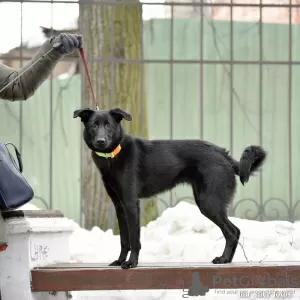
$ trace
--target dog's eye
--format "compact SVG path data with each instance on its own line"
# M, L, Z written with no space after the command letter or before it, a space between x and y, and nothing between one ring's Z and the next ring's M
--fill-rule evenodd
M96 124L94 124L93 127L93 129L97 129L98 125Z
M110 128L110 124L108 123L104 126L106 126L106 128Z

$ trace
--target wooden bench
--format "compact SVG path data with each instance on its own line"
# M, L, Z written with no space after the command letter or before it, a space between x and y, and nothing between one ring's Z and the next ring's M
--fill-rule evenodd
M234 289L267 288L295 288L300 286L300 266L295 263L275 263L266 262L259 264L240 264L216 265L208 264L194 265L193 263L173 264L142 264L136 268L127 270L123 270L119 267L108 267L104 264L82 263L52 264L41 268L34 268L31 272L31 283L32 291L36 292L49 291L68 291L91 290L132 290L175 289L189 289L192 284L193 274L197 273L202 285L206 286L210 289Z
M14 218L22 218L26 217L31 218L63 218L64 216L62 212L57 210L10 210L8 211L3 211L1 212L4 220L6 220Z

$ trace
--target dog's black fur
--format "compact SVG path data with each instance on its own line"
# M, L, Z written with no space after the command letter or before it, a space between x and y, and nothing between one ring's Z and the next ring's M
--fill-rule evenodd
M84 141L92 151L93 160L100 172L107 192L114 204L120 229L121 250L119 258L109 265L120 266L124 269L137 267L141 247L140 238L140 219L139 198L147 198L171 189L177 185L186 183L191 185L196 203L202 214L212 221L221 229L226 241L224 252L220 257L216 257L212 262L216 264L230 263L234 256L240 235L240 230L227 218L227 207L233 198L236 187L236 180L235 175L239 176L242 184L246 183L251 175L262 166L266 158L266 153L260 146L250 146L245 149L239 162L232 158L225 149L205 141L197 140L146 140L134 137L125 133L121 124L122 119L132 121L132 115L118 108L107 111L85 109L75 110L73 118L80 117L84 125ZM106 158L100 157L94 152L111 152L120 144L122 148L120 153L113 158ZM130 250L130 258L125 261Z

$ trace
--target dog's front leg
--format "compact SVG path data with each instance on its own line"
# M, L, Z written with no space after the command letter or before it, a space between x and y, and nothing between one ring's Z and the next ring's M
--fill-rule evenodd
M139 209L138 200L136 196L134 196L130 193L124 195L122 204L124 210L127 221L129 231L129 235L131 248L131 253L128 261L122 262L124 263L120 266L124 269L135 268L138 264L139 253L141 248L140 238L139 234L140 228L139 229L140 224L139 217Z
M124 261L125 261L130 250L129 232L128 229L127 223L124 211L121 205L121 203L114 203L115 205L116 213L118 221L120 231L120 235L121 251L118 259L111 263L110 266L121 266Z
M116 207L116 212L118 220L120 232L121 247L121 251L118 259L109 264L111 266L121 266L124 261L125 261L130 250L129 234L128 229L127 222L125 216L124 211L120 204Z
M109 185L105 184L105 186L106 190L112 201L115 207L117 217L119 226L120 233L120 237L121 251L118 259L109 264L109 266L121 266L124 261L125 261L130 250L129 232L127 222L125 215L124 210L121 203L121 198L120 200L117 194Z

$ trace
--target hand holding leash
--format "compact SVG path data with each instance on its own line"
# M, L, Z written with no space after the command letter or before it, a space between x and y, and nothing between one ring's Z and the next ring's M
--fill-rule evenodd
M43 59L54 50L58 50L61 54L66 55L70 54L77 49L79 50L82 61L84 65L85 71L95 104L97 111L99 108L91 82L90 75L88 69L84 51L83 46L82 35L79 35L62 33L57 36L50 37L50 42L53 47L49 51L39 58L36 62L26 69L21 73L13 80L1 89L0 93L4 91L7 87L11 85L17 80L26 72L36 65L39 61Z
M56 50L57 50L62 54L64 55L68 55L72 53L77 49L82 49L83 45L82 35L63 33L62 33L57 36L54 36L50 38L50 42Z

